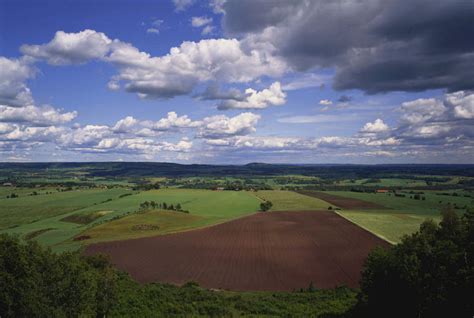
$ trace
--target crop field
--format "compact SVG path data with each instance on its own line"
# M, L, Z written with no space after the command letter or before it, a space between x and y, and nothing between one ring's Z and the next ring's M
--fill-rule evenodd
M16 226L71 212L91 205L98 204L107 200L116 198L120 195L131 191L124 189L98 189L78 190L59 192L50 188L51 194L44 194L45 190L38 190L39 195L27 195L36 189L8 189L8 192L3 188L3 192L12 193L19 193L19 198L12 198L0 197L0 229Z
M324 210L328 208L330 204L324 201L317 198L303 195L292 191L273 190L271 191L260 191L256 192L256 196L263 200L271 201L273 204L271 211L280 211L303 210Z
M404 193L406 197L397 197L392 194L378 193L363 193L344 191L328 191L323 194L343 197L355 200L360 200L374 204L379 206L379 208L365 209L358 207L347 209L343 208L339 213L348 219L379 236L384 238L391 242L396 243L405 235L410 234L418 230L420 224L427 219L432 219L439 222L441 209L448 206L457 207L456 211L461 215L464 211L463 207L473 206L473 199L470 197L446 195L440 195L435 191L425 191L421 196L426 199L416 200L410 197L410 193Z
M174 211L171 217L168 212L164 212L156 214L159 223L169 223L172 218L176 224L170 228L161 226L157 234L169 232L171 229L180 230L218 223L258 211L260 200L248 192L175 189L166 189L135 192L123 189L97 189L89 190L60 192L49 195L30 196L22 198L0 200L2 211L2 220L6 226L1 232L14 233L33 239L58 251L76 249L88 241L73 241L72 238L90 230L94 229L92 237L94 241L144 236L157 233L153 231L137 230L130 234L129 227L123 228L116 224L126 224L129 219L123 220L114 220L128 214L132 214L138 211L140 203L147 201L164 202L175 205L179 203L184 210L188 210L189 214ZM152 218L149 213L141 213L133 216L136 221L147 225ZM24 208L24 214L18 214L19 208ZM9 223L17 226L8 228Z
M204 217L183 213L167 211L154 210L134 214L109 222L93 227L81 233L81 236L89 237L91 238L83 242L88 244L97 242L130 239L159 235L182 231L206 225L209 221Z
M341 196L324 192L310 191L299 191L299 193L308 196L317 198L323 200L340 208L347 209L370 209L385 208L378 204L368 201L363 200L356 198Z
M376 246L389 246L387 243L334 213L326 211L312 212L280 212L260 213L206 228L179 233L138 239L94 244L88 246L85 253L89 255L103 253L110 255L112 262L119 268L128 272L139 282L166 282L176 284L194 281L205 287L239 291L256 290L290 290L308 287L312 283L318 288L327 288L343 285L357 287L363 262L370 250Z

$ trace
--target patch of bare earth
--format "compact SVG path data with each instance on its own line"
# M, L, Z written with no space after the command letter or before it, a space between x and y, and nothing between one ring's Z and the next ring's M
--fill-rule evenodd
M267 290L290 290L307 287L312 282L317 288L327 288L343 285L357 288L363 263L370 250L376 246L387 246L389 244L334 213L326 211L301 211L299 212L272 212L260 213L211 227L179 233L139 239L94 244L87 247L84 254L90 255L101 253L109 254L112 261L117 267L130 273L132 277L141 282L163 282L177 284L195 281L204 287L240 291Z
M323 200L343 209L388 209L381 205L375 203L353 198L344 197L323 192L313 191L297 191L298 193L309 196L317 198Z

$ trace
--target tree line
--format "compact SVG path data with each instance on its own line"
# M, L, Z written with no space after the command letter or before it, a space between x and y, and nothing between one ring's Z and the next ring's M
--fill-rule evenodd
M140 202L139 208L140 206L140 211L144 211L158 209L169 210L186 213L190 213L188 212L190 211L182 209L182 207L180 203L175 204L177 205L171 204L169 204L165 202L146 201L141 203Z

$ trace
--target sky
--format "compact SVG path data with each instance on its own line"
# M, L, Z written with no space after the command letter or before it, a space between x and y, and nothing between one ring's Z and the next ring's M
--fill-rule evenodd
M470 0L334 0L212 0L208 1L186 0L0 0L0 161L163 161L184 163L243 164L251 162L286 163L344 163L365 164L398 163L474 163L474 155L474 1Z

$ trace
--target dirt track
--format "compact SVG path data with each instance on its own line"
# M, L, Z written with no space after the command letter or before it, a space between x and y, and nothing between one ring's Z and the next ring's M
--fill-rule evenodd
M203 287L233 290L290 290L308 286L312 282L317 288L325 288L343 284L353 287L357 287L363 262L371 248L377 245L388 246L386 242L333 213L326 211L311 212L274 212L260 213L208 228L168 235L139 239L95 244L88 247L84 253L88 254L105 253L110 255L113 263L121 269L127 271L140 282L164 282L180 284L190 281L197 281Z
M343 209L386 209L386 207L370 202L362 200L335 195L323 192L313 191L297 191L298 193L309 196L315 197L319 199L323 200Z

